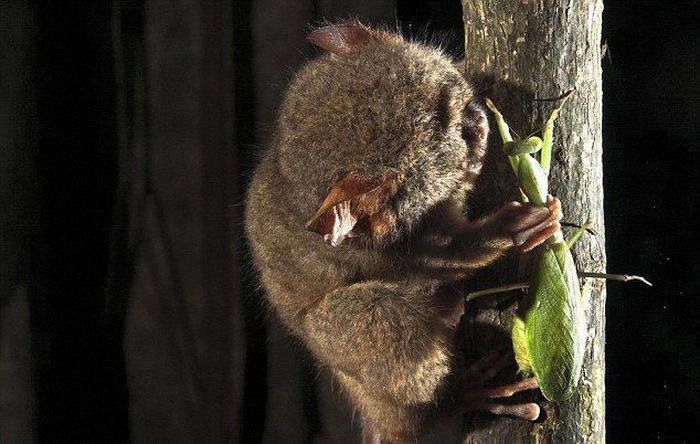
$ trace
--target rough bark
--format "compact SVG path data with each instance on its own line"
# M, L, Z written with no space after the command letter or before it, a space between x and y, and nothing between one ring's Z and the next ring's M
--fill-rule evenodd
M573 252L579 270L600 271L605 268L603 217L601 114L602 106L600 47L602 0L590 0L579 2L560 0L512 2L500 1L463 0L466 47L466 72L479 80L483 95L492 98L513 128L523 137L541 128L554 103L536 100L555 97L572 88L577 89L565 106L555 127L555 142L550 192L562 200L565 221L580 223L591 217L599 233L597 237L585 236L575 247ZM603 282L582 279L588 327L587 348L582 376L578 391L571 400L557 404L542 402L547 419L533 424L504 418L494 419L473 418L467 421L463 442L603 442L605 438L604 401L604 311L605 295ZM491 150L476 202L475 211L484 212L516 197L513 176L499 148L500 140L492 122ZM510 328L513 308L503 309L507 297L498 297L469 307L467 340L483 348L489 348L473 334L497 326L505 339ZM485 277L474 285L482 288L516 281L517 258L512 257L492 270L496 280Z

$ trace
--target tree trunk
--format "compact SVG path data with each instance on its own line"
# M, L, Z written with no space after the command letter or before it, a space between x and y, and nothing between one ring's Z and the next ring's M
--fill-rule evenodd
M555 98L571 88L577 89L564 107L555 126L550 192L561 199L565 222L580 223L590 218L599 233L597 237L585 236L576 245L573 252L579 270L602 271L605 267L603 215L601 115L602 105L600 50L602 0L591 0L576 2L559 0L510 2L500 1L463 0L465 32L466 72L481 83L479 91L494 101L514 130L522 137L540 129L555 103L536 99ZM464 442L603 442L605 438L604 401L604 286L602 282L585 279L582 283L588 329L584 367L577 393L569 401L558 403L541 402L545 413L544 421L532 423L503 418L484 421L477 418L468 421L464 433ZM491 145L487 164L473 206L476 212L486 212L516 197L514 177L500 149L500 139L492 122ZM501 333L510 330L513 307L504 309L505 295L468 307L467 340L482 350L490 347L479 333L497 327ZM495 267L496 281L485 278L471 285L481 288L523 280L514 273L518 269L516 256Z

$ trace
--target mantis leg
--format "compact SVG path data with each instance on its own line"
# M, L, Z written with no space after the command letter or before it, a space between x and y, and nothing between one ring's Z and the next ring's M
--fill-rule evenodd
M560 103L551 113L545 124L543 132L543 146L540 152L540 164L546 175L548 175L550 170L553 139L553 134L554 122L557 118L560 110L573 91L571 90L562 95Z
M640 281L648 286L652 286L652 283L642 276L635 275L602 273L586 272L580 271L576 274L580 277L592 278L627 282L635 280ZM529 288L530 284L526 282L518 283L495 287L490 288L469 293L465 296L465 301L470 301L482 296L483 296L517 290L521 290Z
M494 114L497 124L503 143L513 141L508 124L505 121L503 116L492 101L488 98L485 98L485 102L487 106Z
M501 293L516 290L529 288L529 283L522 282L518 283L491 288L473 292L469 293L465 296L465 301L470 301L482 296Z
M578 276L582 277L595 278L609 280L613 280L617 281L626 282L634 280L640 281L649 286L652 286L652 283L642 276L635 275L619 274L600 273L588 272L578 272Z
M571 248L577 240L581 237L583 233L589 229L592 224L592 222L589 218L569 239L566 240L567 247Z
M494 114L499 131L501 137L504 144L513 140L510 129L503 116L492 101L488 98L485 98L485 102L487 106ZM509 161L512 168L516 176L518 172L518 166L519 160L518 156L508 156Z

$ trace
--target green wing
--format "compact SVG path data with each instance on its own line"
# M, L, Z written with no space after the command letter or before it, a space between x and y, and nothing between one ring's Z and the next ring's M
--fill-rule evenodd
M515 359L518 365L520 372L531 373L532 369L526 347L525 323L518 311L513 319L513 326L511 336Z
M585 331L582 321L580 294L574 262L565 244L557 243L543 247L537 266L535 277L531 285L529 303L527 307L523 307L525 327L525 343L530 364L542 391L546 398L553 401L560 401L569 398L578 384L582 363L585 344Z

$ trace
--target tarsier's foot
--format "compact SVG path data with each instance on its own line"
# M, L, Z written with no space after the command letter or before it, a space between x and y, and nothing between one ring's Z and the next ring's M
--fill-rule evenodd
M560 222L562 215L560 199L548 195L547 207L541 207L528 203L511 202L501 209L498 215L506 233L512 237L514 243L521 251L526 252L539 245L552 235L561 229Z
M537 388L538 385L534 377L493 388L484 388L485 384L513 362L512 354L505 352L492 351L477 361L468 368L465 375L468 384L465 388L465 407L467 411L487 411L494 414L512 416L531 421L536 420L540 414L540 408L535 402L524 403L504 404L493 400L497 398L506 398L523 391Z

